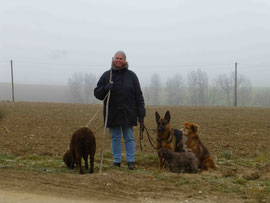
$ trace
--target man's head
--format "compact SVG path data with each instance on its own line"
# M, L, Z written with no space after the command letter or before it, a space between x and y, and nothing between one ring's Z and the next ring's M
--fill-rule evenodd
M120 51L116 52L114 56L113 61L114 66L118 68L122 68L126 63L126 55L123 51Z

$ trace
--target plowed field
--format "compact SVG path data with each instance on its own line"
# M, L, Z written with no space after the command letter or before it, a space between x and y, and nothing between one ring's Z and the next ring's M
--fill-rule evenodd
M199 124L199 136L215 159L219 170L204 171L198 174L173 174L166 168L159 170L156 151L152 148L145 134L143 141L143 151L141 152L139 146L139 134L138 127L134 128L136 144L136 167L135 171L129 171L125 162L124 145L122 149L123 160L121 168L113 168L110 141L110 137L107 132L106 139L102 174L99 173L101 144L103 133L102 105L65 104L57 103L4 102L0 103L0 198L6 202L48 201L63 202L73 201L126 202L265 202L270 201L270 109L264 108L187 107L148 106L145 121L146 126L154 138L155 118L155 110L163 116L168 109L171 114L171 123L174 128L180 128L182 122L189 121ZM68 146L72 133L79 128L86 125L99 108L97 115L89 125L97 139L97 152L95 158L95 173L80 175L77 168L70 170L63 164L62 157Z

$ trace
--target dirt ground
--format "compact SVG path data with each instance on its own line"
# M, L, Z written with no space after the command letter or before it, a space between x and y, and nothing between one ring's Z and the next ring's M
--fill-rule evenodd
M147 106L146 126L154 138L155 119L154 115L156 110L163 116L168 109L171 113L171 123L174 128L180 128L181 123L188 121L196 123L200 126L199 136L217 162L218 170L205 171L198 174L173 174L166 168L159 170L156 152L151 146L145 134L143 141L143 152L139 148L139 134L138 127L134 128L136 144L136 167L135 171L129 171L125 162L124 145L123 150L123 160L121 169L111 167L112 161L109 135L106 136L103 172L99 174L100 155L103 130L102 105L16 102L15 103L2 101L0 105L0 158L0 198L6 202L34 202L38 200L42 202L85 202L166 202L266 202L270 200L270 108L188 107ZM98 110L100 110L89 126L97 137L97 151L95 159L95 173L80 175L78 169L72 170L67 169L62 161L62 157L68 146L72 133L80 127L85 126Z

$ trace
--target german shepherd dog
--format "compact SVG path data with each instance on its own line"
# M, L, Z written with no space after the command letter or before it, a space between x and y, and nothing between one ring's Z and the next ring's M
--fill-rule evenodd
M155 112L156 121L157 125L157 150L158 150L163 147L174 152L182 152L184 151L183 146L182 136L182 132L178 130L172 128L170 124L170 113L171 112L167 111L164 118L161 118L158 112ZM160 169L162 168L165 162L165 159L160 156L159 157L159 165Z

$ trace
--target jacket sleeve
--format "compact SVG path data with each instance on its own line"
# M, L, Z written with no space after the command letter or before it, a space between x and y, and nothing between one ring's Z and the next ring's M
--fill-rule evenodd
M141 90L140 84L138 79L135 73L134 73L136 93L136 100L137 112L137 116L140 117L145 117L146 115L145 105L142 91Z
M97 86L94 90L94 95L97 99L102 100L104 99L107 93L104 89L104 87L106 84L106 71L101 77L98 82L97 85Z

